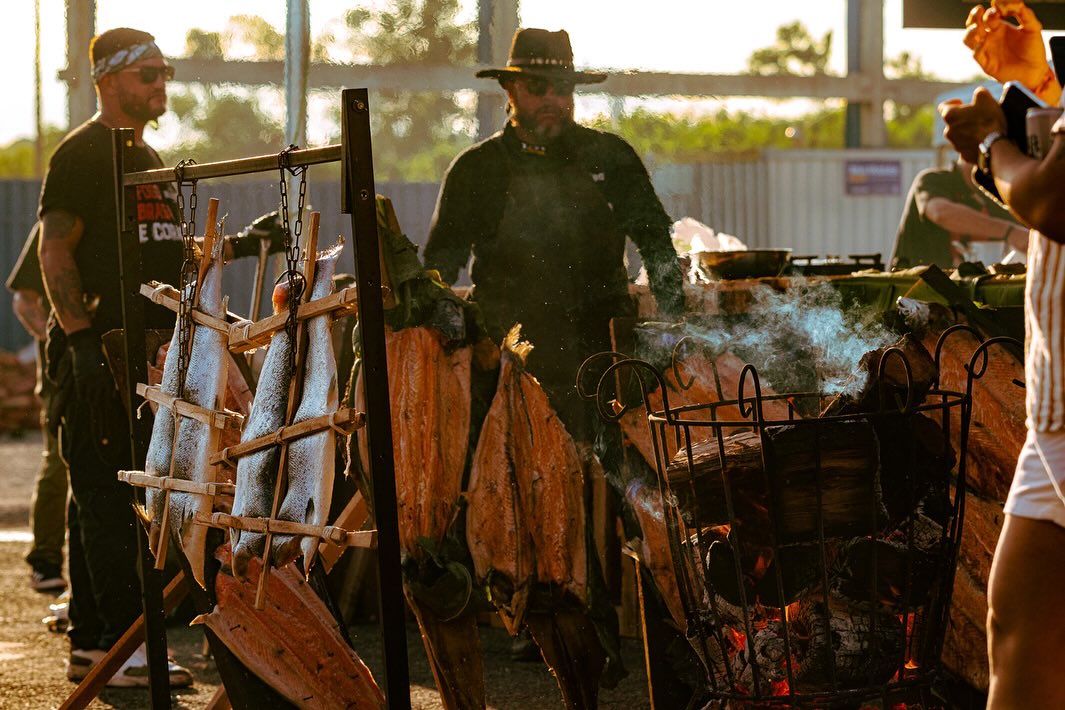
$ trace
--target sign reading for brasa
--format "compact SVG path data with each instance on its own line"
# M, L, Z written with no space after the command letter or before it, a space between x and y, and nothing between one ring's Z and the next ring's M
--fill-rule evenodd
M908 28L940 28L963 29L967 17L972 8L979 4L986 8L990 6L990 0L986 0L982 3L975 0L903 0L903 27ZM1039 2L1027 2L1046 29L1065 29L1065 0L1043 0Z

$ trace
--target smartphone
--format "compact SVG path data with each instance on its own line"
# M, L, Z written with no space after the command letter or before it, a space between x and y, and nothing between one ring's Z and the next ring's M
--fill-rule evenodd
M1004 85L1002 94L999 103L1005 115L1007 126L1007 137L1026 155L1028 151L1028 144L1026 123L1028 108L1046 108L1047 104L1019 82L1009 81Z
M1051 53L1051 60L1059 83L1065 84L1065 53L1065 35L1060 36L1055 36L1050 38L1049 42Z

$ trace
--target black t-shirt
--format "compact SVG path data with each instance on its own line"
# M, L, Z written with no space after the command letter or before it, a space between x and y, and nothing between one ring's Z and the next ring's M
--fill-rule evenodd
M62 210L80 218L85 227L75 254L75 260L85 293L100 298L92 319L94 329L100 333L122 326L116 215L111 130L98 122L88 121L70 133L62 142L51 159L40 197L39 218L52 210ZM141 248L142 276L144 281L155 280L178 285L183 255L175 188L172 183L135 186L130 192L133 202L126 206L135 222ZM145 145L126 152L126 171L133 172L162 167L162 161L153 149ZM145 301L145 326L151 328L173 327L174 312Z
M6 285L11 292L26 290L32 291L43 296L45 295L38 254L39 230L40 222L35 223L26 240L16 263L8 277Z

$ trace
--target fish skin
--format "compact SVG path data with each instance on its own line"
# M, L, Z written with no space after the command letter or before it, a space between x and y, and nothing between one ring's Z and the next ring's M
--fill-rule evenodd
M282 329L272 336L263 364L252 405L241 438L242 443L276 432L285 425L289 394L289 367L292 342L286 329ZM273 495L279 468L280 447L275 445L239 458L237 462L233 516L267 518L272 514ZM230 539L233 552L233 573L239 579L246 579L249 560L253 557L261 557L265 550L265 534L230 528ZM272 297L275 315L288 308L289 288L283 280L274 290Z
M159 404L154 420L152 433L146 457L145 466L146 474L161 477L169 476L174 437L176 433L176 422L173 410ZM150 521L149 544L153 554L157 554L165 496L161 489L147 487L145 491L146 495L146 510ZM180 330L175 328L164 363L163 374L160 389L165 394L176 396L178 389L178 345Z
M285 495L277 515L277 519L317 526L326 526L335 474L336 433L332 428L294 440L288 446L287 484ZM336 412L339 405L336 359L331 336L332 315L327 314L306 320L307 349L300 403L293 418L292 425ZM272 555L276 565L281 567L295 560L303 550L304 571L308 573L320 541L310 536L274 535L272 542ZM328 297L333 291L333 277L342 245L338 244L317 256L311 301Z
M184 399L202 408L217 410L226 386L229 359L226 334L204 326L196 326L194 332L185 384ZM191 418L181 416L175 440L173 477L204 483L216 481L216 467L209 462L215 450L220 429ZM197 513L212 513L212 496L171 491L169 524L172 535L177 530L182 549L190 564L194 577L201 587L205 586L204 571L207 527L193 522ZM217 240L215 257L202 275L199 288L199 310L217 318L224 318L225 312L221 283L222 274L221 257L222 240Z

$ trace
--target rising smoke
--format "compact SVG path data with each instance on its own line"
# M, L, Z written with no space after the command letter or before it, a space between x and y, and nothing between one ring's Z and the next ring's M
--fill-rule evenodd
M785 291L779 291L767 286L755 286L751 292L751 303L740 315L710 316L680 324L647 324L638 329L636 356L662 369L669 366L674 346L686 335L712 359L728 351L755 367L763 386L781 393L818 391L831 396L840 393L852 382L863 354L893 343L898 337L882 324L878 309L854 303L844 304L838 291L824 282L793 282ZM735 398L735 392L724 392L726 398Z

